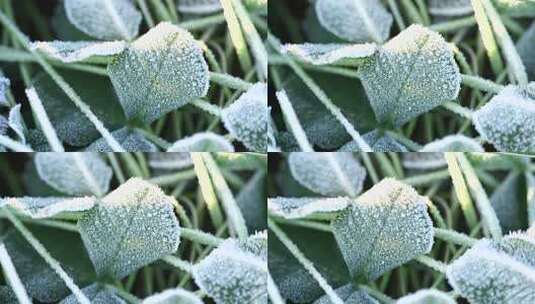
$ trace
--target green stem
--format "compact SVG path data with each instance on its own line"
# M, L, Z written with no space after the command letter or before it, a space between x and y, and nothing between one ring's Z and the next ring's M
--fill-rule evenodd
M253 84L236 77L226 74L211 72L210 73L210 81L214 82L222 86L234 89L243 91L247 91L249 89L253 86Z
M16 152L33 152L33 149L21 143L15 141L8 137L4 135L0 135L0 146L3 146Z
M285 304L285 302L280 294L280 293L270 273L268 271L267 278L267 290L271 303L276 304Z
M172 174L163 175L156 177L155 177L148 179L148 182L161 186L176 185L176 183L184 180L188 180L193 178L196 176L194 171L192 170L185 170Z
M233 44L241 66L244 71L248 71L251 69L252 65L251 59L248 51L247 46L236 12L232 4L232 0L220 0L229 31L230 36Z
M162 258L163 261L175 267L176 267L185 272L190 273L192 272L192 268L193 266L190 262L182 260L172 255L169 255Z
M18 275L14 265L10 256L4 244L3 241L0 245L0 263L2 267L5 278L15 295L18 300L20 304L30 304L32 303L27 293L25 288Z
M453 184L456 195L469 227L471 230L475 228L478 222L476 212L472 201L470 197L469 192L464 177L454 154L450 153L445 153L445 157L448 165L448 170L452 179Z
M293 135L297 142L302 152L314 152L314 150L306 135L306 134L290 101L285 91L284 90L276 93L277 99L278 99L281 110L289 129Z
M431 268L432 269L441 273L445 273L447 268L447 264L443 263L443 262L436 260L428 256L422 255L423 256L416 257L415 260L422 264Z
M469 109L462 106L457 103L449 101L447 101L441 105L443 108L448 110L460 116L469 120L472 120L473 114L472 110Z
M456 232L451 230L438 228L434 228L435 237L442 240L456 244L464 246L472 247L478 240L476 239L461 233Z
M505 87L501 85L486 79L480 78L482 77L476 76L467 75L461 74L463 84L472 88L480 90L486 92L494 93L497 94L501 92Z
M194 169L198 179L202 195L210 216L213 223L214 227L220 227L223 222L223 216L214 190L210 178L209 174L201 155L198 153L189 153L194 165Z
M64 148L53 126L35 89L31 88L26 90L26 94L28 98L31 107L36 117L40 127L44 134L53 152L65 152Z

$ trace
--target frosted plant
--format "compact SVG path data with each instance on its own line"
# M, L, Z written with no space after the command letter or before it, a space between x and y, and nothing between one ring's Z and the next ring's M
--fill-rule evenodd
M268 199L268 209L271 215L279 216L288 219L293 219L304 218L318 214L331 213L345 209L352 201L348 198L343 197L333 198L292 198L278 197Z
M50 42L40 41L31 43L31 49L39 51L54 59L67 63L76 62L94 59L97 57L102 57L114 55L121 53L126 48L127 44L123 41L97 42L75 41L77 42L52 41Z
M432 289L428 289L426 290L421 290L413 294L404 297L397 300L395 304L454 304L457 302L447 294L438 290Z
M531 83L525 87L509 86L504 89L483 107L474 113L473 122L475 127L484 139L492 143L497 150L505 152L528 153L535 153L535 138L532 133L535 123L535 83Z
M189 137L184 138L176 142L170 147L167 150L167 152L234 152L234 148L231 143L222 136L209 132L195 134Z
M419 152L484 152L484 148L475 140L470 138L463 135L450 135L440 139L439 139L425 145Z
M180 239L179 224L173 210L174 199L167 196L157 187L134 177L109 194L79 221L79 227L81 235L98 275L102 277L121 278L133 271L177 250ZM152 248L148 252L146 248Z
M102 160L98 154L90 153L69 153L65 154L55 153L37 153L35 157L35 165L40 178L56 190L71 195L91 195L101 196L108 191L112 173L111 168Z
M387 40L393 20L392 16L379 1L369 0L317 0L315 3L315 11L319 21L325 28L339 37L346 40L356 42L363 42L374 41L380 43Z
M10 81L8 78L4 77L2 70L0 70L0 105L5 106L7 105L7 92L10 86Z
M419 25L412 25L380 48L374 57L360 66L359 75L369 98L372 107L379 122L388 122L395 126L400 126L413 118L438 106L446 101L456 98L460 90L461 79L459 69L454 60L451 48L439 34Z
M131 130L127 128L122 128L111 133L113 136L121 145L126 151L135 152L153 152L157 151L157 147L136 130ZM113 151L104 138L100 138L88 146L84 151L99 152L111 152Z
M185 13L198 14L207 14L211 13L216 12L222 9L221 5L219 0L178 0L178 10Z
M431 14L439 16L453 16L466 15L472 13L473 11L470 0L429 0L429 10Z
M41 218L49 218L64 212L73 212L89 210L96 204L96 197L65 198L57 197L46 197L42 198L30 197L22 197L20 198L12 198L0 199L0 206L4 207L6 205L29 217L38 219Z
M402 155L403 160L402 161L404 167L409 169L422 170L427 170L439 168L446 166L446 161L443 153L437 152L419 152L415 153L409 153Z
M531 0L494 0L499 8L504 11L509 15L516 16L524 16L531 17L535 16L535 3Z
M236 202L239 207L244 219L246 222L247 229L252 232L265 230L267 228L266 223L267 210L266 199L267 194L265 189L267 173L263 171L258 171L250 178L241 190L236 197Z
M179 108L192 101L207 94L209 83L207 62L203 59L202 50L190 33L170 23L164 22L153 28L135 41L108 66L108 71L122 106L128 118L137 118L146 123L151 122L170 111Z
M303 44L287 44L282 47L282 52L290 54L303 61L315 65L325 65L329 64L350 65L354 65L359 63L361 59L371 56L375 53L377 46L371 43L350 45L342 44L316 44L307 43Z
M113 293L108 290L104 286L100 286L97 284L92 284L82 290L85 295L90 299L92 304L126 304L126 302L122 299ZM74 295L71 295L60 302L60 304L75 304L79 303Z
M412 187L391 179L384 179L362 195L336 218L331 224L335 237L350 271L353 277L374 280L384 273L422 254L428 253L431 249L434 235L432 221L427 213L426 198L419 195Z
M523 63L525 64L527 73L534 79L533 76L535 76L535 56L533 56L534 52L532 46L535 42L535 23L532 23L528 29L522 36L517 43L516 47L521 58Z
M349 284L344 286L337 289L336 292L344 302L346 304L378 304L379 302L365 292L356 288L353 285ZM329 304L333 303L328 296L324 296L313 303L315 304Z
M268 107L267 106L267 85L263 83L258 83L253 86L228 107L223 110L222 115L222 119L226 128L230 133L234 137L241 141L248 149L258 152L263 152L267 150Z
M296 181L311 191L324 195L335 196L341 196L345 195L354 197L360 193L366 174L365 170L354 157L351 153L316 153L294 152L289 155L288 162L292 175Z
M185 304L203 304L202 300L195 294L183 289L178 288L166 290L162 292L149 297L143 300L142 304L172 304L176 303Z
M70 22L74 25L81 31L93 37L104 40L113 40L118 39L131 40L137 36L142 17L141 14L130 0L99 0L95 1L87 0L65 0L64 3L66 14Z
M503 231L508 232L524 229L528 226L528 213L534 212L533 206L529 206L529 196L528 191L530 191L526 180L527 177L519 173L510 173L507 177L494 191L490 199L491 204L496 213Z
M8 124L11 129L16 133L19 139L22 143L26 143L26 137L24 131L26 129L24 121L21 112L21 105L19 104L10 109L9 115L8 118Z
M172 170L181 169L186 168L192 166L192 161L189 153L180 153L174 152L176 153L153 153L149 154L149 160L148 162L150 167L155 169Z
M376 152L408 152L407 148L398 142L393 138L387 134L381 135L379 131L375 130L370 132L363 135L362 137L372 148ZM355 141L351 141L340 148L337 152L355 152L360 151L360 149Z

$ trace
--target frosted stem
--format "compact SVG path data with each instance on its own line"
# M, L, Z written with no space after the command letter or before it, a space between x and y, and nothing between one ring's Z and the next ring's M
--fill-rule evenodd
M61 143L55 130L51 123L42 103L34 88L26 89L26 94L28 98L31 107L37 119L42 130L50 145L53 152L64 152L64 148Z
M303 128L301 125L293 107L287 96L286 92L283 90L276 93L282 112L290 130L294 136L303 152L314 152L313 148L309 141Z
M0 243L0 263L2 267L6 280L11 287L17 298L20 304L30 304L32 303L27 293L25 288L20 279L15 268L7 250L4 243Z

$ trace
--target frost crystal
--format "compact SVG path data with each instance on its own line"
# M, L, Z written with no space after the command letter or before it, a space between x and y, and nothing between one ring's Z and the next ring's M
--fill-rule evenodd
M26 129L24 121L21 112L21 104L17 104L17 105L11 108L9 112L8 120L8 124L11 129L16 133L22 143L26 143L26 137L24 131Z
M20 198L12 198L0 199L0 206L6 205L17 210L19 212L32 218L48 218L63 212L71 212L89 210L95 205L96 197L65 198L57 197L48 197L44 198L32 197L22 197Z
M157 150L156 146L145 138L142 134L135 130L130 130L127 128L122 128L111 133L112 135L120 144L127 152L156 152ZM86 151L99 152L113 152L112 148L108 144L104 138L100 138L94 142L85 149Z
M246 92L240 96L237 100L222 111L222 119L226 128L233 136L239 140L250 150L257 152L265 152L267 148L268 108L267 103L267 85L264 83L257 83Z
M305 62L315 65L340 64L343 65L354 65L359 63L361 59L371 56L375 53L377 46L371 43L350 45L348 44L319 44L306 43L302 44L287 44L282 47L282 53L288 53Z
M146 123L150 123L172 110L179 108L196 99L206 95L209 85L208 66L203 56L203 51L190 33L168 22L162 22L135 41L108 66L109 74L127 118L137 118Z
M224 137L220 135L210 132L204 132L200 133L197 133L191 136L182 139L175 142L172 146L168 148L167 152L220 152L218 151L234 152L234 148L230 142Z
M194 293L180 288L174 289L169 289L157 294L151 296L143 300L142 304L203 304L202 300Z
M516 172L512 172L507 177L496 189L493 193L490 199L491 204L496 213L496 215L503 230L507 232L525 229L528 225L528 215L526 211L528 208L528 195L526 187L526 181L522 174Z
M198 14L208 14L216 12L221 10L222 8L219 0L179 0L178 7L178 11L183 13Z
M355 279L374 280L384 273L417 257L430 251L433 243L433 224L427 212L427 199L419 194L411 187L388 177L360 196L331 223L334 235L350 272Z
M166 255L174 253L179 245L180 237L179 223L174 213L173 204L176 203L172 197L167 196L156 186L137 178L132 178L104 198L78 222L80 233L92 261L99 276L120 279L139 268L148 264Z
M456 304L456 301L447 294L441 291L433 289L424 289L426 290L421 290L413 294L404 297L395 302L397 304Z
M4 77L4 75L0 69L0 106L8 106L6 95L8 90L10 86L10 81L8 78Z
M440 139L432 142L424 146L419 152L484 152L484 148L478 142L471 138L467 137L463 135L450 135Z
M193 276L197 285L203 290L219 304L239 304L243 303L260 304L267 302L267 233L262 233L249 237L244 243L233 239L228 239L206 257L193 267Z
M294 152L289 155L288 161L292 176L303 186L314 192L327 196L349 196L354 197L360 193L366 176L366 171L354 157L351 153L316 153Z
M82 291L88 298L92 304L127 304L122 299L107 289L96 284L93 284L89 286L82 289ZM77 304L79 303L74 295L70 295L70 296L61 301L59 304Z
M472 303L526 304L535 302L535 235L529 232L525 233L517 233L511 234L498 241L493 241L485 239L480 241L462 256L449 265L446 273L449 283L455 290Z
M444 153L436 152L414 152L402 154L402 162L404 167L408 169L423 170L429 170L443 167L447 165L446 161L444 157Z
M2 135L6 134L7 131L9 126L8 124L8 120L3 116L0 115L0 135Z
M438 16L456 16L465 15L469 14L473 12L472 6L470 0L430 0L429 6L429 10L431 14Z
M192 166L192 161L189 153L180 153L174 152L176 153L152 153L148 154L149 162L149 166L154 169L173 170L186 168Z
M396 126L400 126L411 119L436 107L445 102L456 98L460 90L461 79L459 69L454 59L453 52L442 36L420 25L412 25L379 49L375 56L364 62L359 69L359 75L364 86L372 107L379 122L387 122Z
M64 0L65 11L69 21L77 28L81 31L93 37L104 40L113 40L117 39L124 40L131 40L137 36L142 17L139 11L137 10L132 1L128 0Z
M373 0L317 0L315 4L315 10L318 18L321 25L334 34L339 37L352 42L367 42L372 41L380 43L385 41L388 37L393 20L392 16L379 1Z
M375 130L370 132L363 135L362 137L365 142L369 144L373 151L378 152L408 152L408 149L393 138L387 134L380 135L379 131ZM356 152L360 151L360 147L358 145L355 141L350 141L339 149L338 152Z
M490 102L473 114L473 123L476 129L484 139L492 143L497 150L504 152L529 153L535 153L535 136L532 135L535 128L535 83L530 83L527 87L523 88L515 86L508 86L499 94L492 98Z
M37 50L54 59L67 63L83 61L95 56L109 56L121 53L127 46L126 42L122 41L99 42L87 41L66 42L64 41L53 41L49 42L43 41L33 42L30 46L32 50Z
M363 291L355 288L352 284L348 284L335 290L338 296L343 300L345 304L380 304L376 300ZM332 302L329 297L325 295L312 304L331 304Z
M312 215L320 213L331 213L345 209L352 201L348 198L343 197L331 198L292 198L279 197L268 199L268 209L270 214L282 217L288 219L294 219L305 218Z
M112 175L112 169L95 153L80 153L76 152L70 153L51 153L44 152L35 154L35 164L39 177L50 186L56 190L71 195L91 195L102 196L108 191L110 182Z

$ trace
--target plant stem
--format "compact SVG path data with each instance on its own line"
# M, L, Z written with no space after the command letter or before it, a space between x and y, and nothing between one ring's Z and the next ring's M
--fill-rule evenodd
M215 105L206 101L199 99L192 102L190 103L194 106L212 115L217 117L221 117L222 115L222 109Z
M472 16L467 16L469 17L465 17L443 22L437 23L430 26L429 27L431 30L442 33L454 32L458 31L463 28L472 26L476 23L476 19Z
M435 237L443 240L449 242L464 246L472 247L478 240L461 233L451 230L438 228L434 228Z
M442 104L443 108L448 110L460 116L469 120L471 120L473 115L473 111L462 106L457 103L449 101L448 101Z
M289 129L298 143L301 151L306 152L314 152L314 150L308 139L304 130L300 123L296 113L285 91L283 90L276 93L277 98L279 102L282 112Z
M188 180L193 178L196 176L194 170L185 170L173 174L163 175L151 178L147 180L148 182L161 186L175 185L176 183L184 180Z
M182 260L172 255L169 255L162 258L163 261L171 265L180 269L185 272L190 273L192 272L192 269L193 265L187 261Z
M423 256L416 257L415 260L422 264L431 268L432 269L441 273L445 273L447 268L447 265L428 256L422 255Z
M449 177L449 173L447 169L443 170L441 170L429 173L408 177L402 180L400 180L409 185L416 186L423 185L431 183L435 181L447 179Z
M194 165L194 169L198 179L201 190L202 196L206 205L214 227L220 227L223 222L223 217L214 189L213 189L209 174L201 155L197 153L189 153Z
M34 88L26 89L26 94L28 98L31 107L47 140L53 152L63 152L65 151L51 122L38 95Z
M505 87L501 85L495 83L489 80L481 78L482 77L476 76L467 75L461 74L462 79L462 83L468 86L485 92L489 92L497 94L501 92Z
M280 293L270 273L268 271L267 276L267 290L271 303L276 304L285 304L285 302L280 294Z
M205 28L211 26L223 23L225 22L225 16L222 14L216 14L218 15L214 15L202 18L194 19L189 21L185 21L177 25L181 27L181 28L192 31L193 30L197 30Z
M2 267L5 278L11 288L15 294L16 297L21 304L30 304L32 303L28 295L24 286L19 277L7 250L3 241L0 245L0 263Z
M146 21L149 28L153 28L155 25L154 21L151 15L147 5L146 0L137 0L137 2L141 10L145 20Z
M475 228L477 225L478 220L474 206L469 194L464 177L454 154L450 153L445 153L445 158L447 162L448 166L448 170L450 174L456 195L467 222L468 225L471 230Z
M0 146L3 146L16 152L35 152L31 148L21 143L15 141L8 137L4 135L0 135Z
M221 5L223 9L224 16L228 27L230 36L233 44L241 66L244 71L248 71L252 68L252 63L238 18L232 4L232 0L220 0Z

